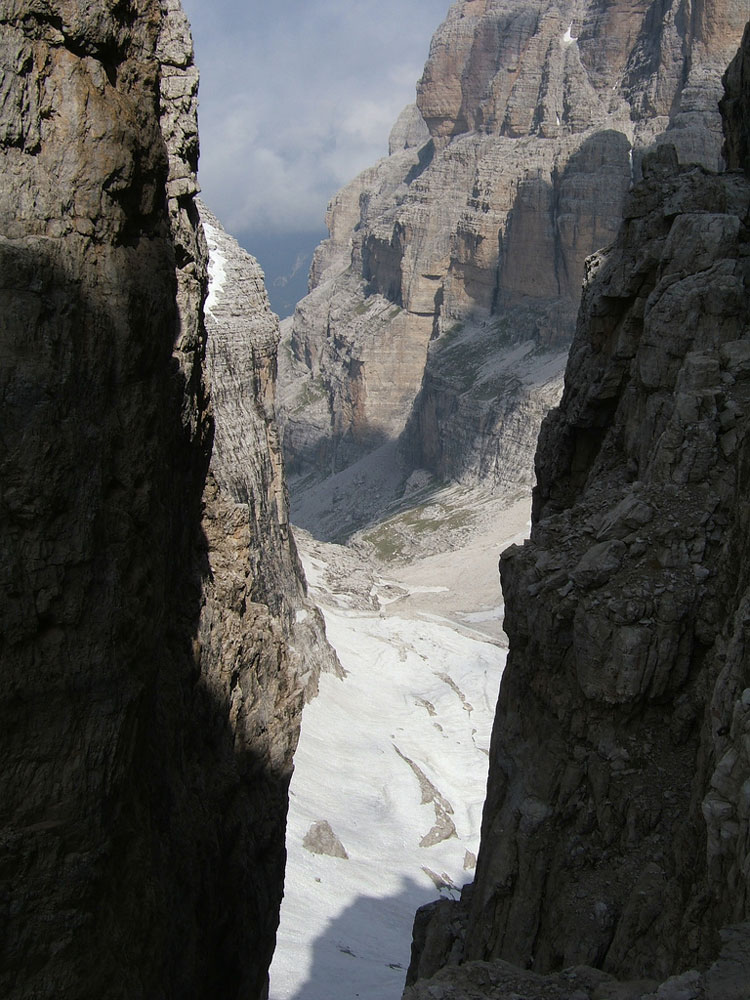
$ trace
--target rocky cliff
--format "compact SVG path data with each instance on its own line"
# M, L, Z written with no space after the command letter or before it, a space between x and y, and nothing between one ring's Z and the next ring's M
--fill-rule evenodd
M317 250L309 296L298 305L289 339L294 364L285 388L286 446L295 469L338 470L378 444L402 435L402 451L409 467L424 466L444 478L491 481L504 488L528 483L539 422L559 392L566 353L574 328L586 256L615 237L626 195L645 151L666 138L678 148L680 160L715 168L720 163L719 78L738 45L746 12L738 0L717 0L713 3L516 0L457 0L434 37L417 96L417 108L406 109L393 131L390 156L363 174L332 201L327 218L331 237Z
M236 359L252 392L250 438L233 469L225 458L239 430L225 421L227 388L220 376L221 345L213 347L218 446L207 475L214 429L204 364L207 251L195 203L197 77L187 22L177 0L44 3L3 3L0 15L0 114L1 389L3 413L0 459L2 550L0 741L3 763L0 785L0 993L7 998L261 997L265 990L283 878L286 795L305 684L314 679L309 650L323 641L305 598L288 529L279 455L268 421L273 373L273 336ZM294 625L309 618L306 636Z
M617 242L589 260L581 310L560 405L543 424L537 453L532 540L503 554L502 571L510 652L498 703L476 881L461 903L421 915L412 979L450 961L467 961L459 974L446 969L430 990L418 983L407 996L507 996L523 982L528 996L746 998L750 973L750 681L747 634L750 593L748 570L748 421L750 413L749 253L750 181L747 171L749 30L726 78L727 174L681 165L669 145L643 160L643 178L629 198ZM518 967L542 974L577 966L592 966L625 980L647 980L627 987L582 971L566 979L521 974ZM677 977L656 992L659 980Z
M243 540L239 549L231 548L232 561L241 552L241 558L231 571L236 585L241 582L237 597L267 606L289 642L286 657L292 676L304 687L306 700L315 697L320 669L340 674L339 664L325 637L325 628L319 609L308 599L305 581L289 522L287 493L276 412L276 380L279 321L271 309L259 263L232 238L204 204L198 201L201 223L208 247L208 294L204 309L207 339L206 366L210 384L215 430L209 472L209 489L229 505L224 523L215 525L218 557L227 558L226 538L239 532ZM297 727L292 725L285 729L293 751ZM267 678L263 685L264 697L275 687ZM270 702L262 710L272 717L278 713Z

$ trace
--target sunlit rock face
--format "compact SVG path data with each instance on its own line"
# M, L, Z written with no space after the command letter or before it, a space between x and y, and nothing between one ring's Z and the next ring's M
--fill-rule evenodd
M286 795L304 691L316 674L294 623L309 617L311 643L316 633L288 532L279 452L271 426L274 335L262 338L239 358L249 440L237 469L224 445L209 464L214 430L204 358L207 252L195 202L197 76L187 22L177 0L128 0L122 3L5 3L0 38L4 98L0 104L0 244L3 317L0 332L1 441L0 653L3 679L0 701L2 884L0 895L0 995L10 998L262 997L265 990L282 889ZM231 442L240 432L227 385L217 376L217 440ZM248 310L269 313L259 291ZM217 327L232 328L217 304Z
M727 74L726 121L729 171L719 175L681 164L667 145L643 160L643 178L626 203L624 224L613 245L590 259L561 405L543 423L537 454L531 540L503 554L502 575L510 650L498 703L476 880L465 900L419 935L432 949L416 955L412 975L428 975L457 956L480 965L457 976L478 977L482 962L501 959L541 974L585 964L627 980L651 980L651 988L618 993L610 982L599 995L740 997L746 992L750 965L750 807L750 662L746 650L750 602L748 511L750 356L748 280L750 187L745 154L750 107L746 86L750 56L750 31ZM529 979L528 996L550 996L560 981ZM423 985L408 997L448 995ZM681 978L656 993L656 983L674 974ZM724 959L712 966L724 942Z
M560 391L564 361L575 323L586 256L614 239L628 188L639 177L642 152L664 139L676 145L681 160L715 168L721 163L720 78L740 40L745 12L739 0L719 0L711 5L590 0L553 4L544 0L459 0L436 33L417 93L417 106L400 117L391 144L392 154L356 179L331 202L327 219L331 236L317 251L309 296L299 304L289 335L293 371L282 379L288 453L296 468L338 469L378 443L402 434L403 452L410 466L424 465L445 478L490 481L507 488L519 482L517 469L530 469L540 418ZM498 368L499 359L521 348L522 366Z
M227 549L217 537L219 551L234 561L239 553L242 557L232 573L243 578L237 598L268 606L289 644L285 654L286 671L278 678L280 705L264 699L258 710L272 719L282 708L289 679L304 686L307 701L316 695L320 670L341 673L337 659L327 642L321 614L309 599L289 520L288 501L276 411L276 378L279 320L271 310L262 271L257 261L225 232L220 222L201 201L197 202L208 249L208 294L203 311L207 333L206 369L210 383L215 429L209 472L219 495L233 506L228 522L223 528L227 536L239 530L244 547ZM283 732L296 740L296 726L283 725L273 739L281 739ZM264 695L276 690L276 681L265 680Z

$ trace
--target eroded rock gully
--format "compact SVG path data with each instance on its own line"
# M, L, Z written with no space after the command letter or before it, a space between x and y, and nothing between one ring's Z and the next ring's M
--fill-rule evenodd
M399 438L406 468L425 467L444 479L491 482L504 489L531 486L532 459L541 418L559 396L566 354L574 330L585 257L611 241L619 225L624 200L645 151L665 139L676 145L681 160L716 168L720 161L719 79L739 44L747 10L736 0L661 3L588 0L456 0L434 37L414 107L406 110L393 129L390 156L362 174L332 200L327 217L330 237L316 252L309 296L299 304L287 337L292 357L283 380L285 446L294 471L328 475L388 440Z
M726 121L729 173L713 174L698 166L681 166L669 145L643 160L643 178L626 203L624 224L613 246L591 257L561 405L545 421L538 444L531 540L504 553L502 571L510 652L498 703L476 881L460 904L442 903L419 916L411 979L443 971L406 989L406 997L569 997L743 998L750 989L750 665L746 640L750 609L749 543L750 281L750 180L747 173L749 31L727 74Z
M196 115L197 76L189 30L178 0L44 3L5 2L0 13L0 56L3 72L0 106L0 252L2 267L0 487L2 491L0 771L0 994L9 998L261 997L272 952L283 876L286 796L305 685L315 685L314 655L331 659L305 594L288 528L279 454L271 424L274 336L259 292L254 303L267 325L239 358L255 395L239 417L226 402L220 359L231 350L232 314L212 317L218 448L210 459L214 426L204 365L207 250L194 201L198 145ZM237 420L246 418L253 450L231 455Z

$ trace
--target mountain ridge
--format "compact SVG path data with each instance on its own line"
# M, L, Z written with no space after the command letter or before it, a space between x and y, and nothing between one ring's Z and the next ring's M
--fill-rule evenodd
M738 46L744 22L738 3L727 0L686 20L678 4L670 4L659 25L649 5L517 3L513 0L462 0L453 4L435 36L418 91L417 104L395 128L391 154L334 197L326 217L331 235L316 252L309 296L299 304L288 337L292 365L280 375L285 452L298 491L308 476L335 473L384 442L398 439L406 478L414 468L426 468L441 480L492 481L498 488L531 487L530 470L539 422L561 385L564 362L574 328L585 257L615 237L624 200L646 149L668 136L685 158L716 168L720 159L719 78ZM525 345L525 367L499 375L486 363ZM466 389L479 383L483 392L480 403ZM314 393L315 406L302 407L304 393ZM462 333L460 350L450 344L457 331Z

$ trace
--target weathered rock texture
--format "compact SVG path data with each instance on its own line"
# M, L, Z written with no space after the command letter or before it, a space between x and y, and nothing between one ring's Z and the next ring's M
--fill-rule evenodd
M674 151L666 146L643 162L644 178L628 201L623 228L614 246L591 258L562 401L543 424L537 453L532 540L503 554L502 572L510 650L498 704L476 881L465 901L419 932L432 953L427 973L447 959L502 960L542 973L576 965L595 966L620 977L657 979L705 966L719 953L721 927L746 922L744 929L726 933L745 961L740 993L716 971L664 996L721 998L746 995L750 947L750 668L746 633L750 614L749 535L750 307L750 178L738 169L721 175L679 165ZM744 84L750 65L750 31L727 77L727 148L730 167L745 166L744 140L750 116Z
M288 540L278 457L270 432L255 435L256 462L245 474L243 504L233 495L221 455L207 480L213 428L203 368L206 248L193 199L198 148L196 120L197 76L187 22L177 0L128 0L121 2L4 2L0 10L0 279L3 291L0 381L3 410L0 450L1 589L0 796L0 995L10 998L262 997L282 892L286 791L305 683L288 651L301 586ZM270 343L255 377L261 423L266 422L272 365Z
M327 219L331 237L318 249L308 297L299 304L289 340L295 363L285 391L286 447L296 468L339 469L381 441L403 434L403 452L410 466L425 466L444 478L492 480L502 487L528 482L539 422L558 392L579 300L585 257L613 239L621 218L623 201L645 150L666 139L677 146L681 160L716 168L720 161L719 77L738 46L746 12L739 0L716 0L709 5L678 0L663 3L590 0L457 0L436 34L418 91L418 109L408 109L393 129L392 155L361 175L332 201Z
M209 248L209 288L205 306L205 324L208 335L207 364L215 426L209 477L228 506L228 519L218 533L217 549L227 549L221 538L241 540L242 558L234 565L235 602L241 607L245 600L267 606L289 642L286 666L304 687L307 699L316 695L320 669L340 673L341 668L325 637L324 621L318 609L307 598L306 585L288 520L288 501L275 407L276 373L279 321L271 310L261 270L256 260L228 235L206 206L199 202L200 218ZM283 705L265 704L263 710L271 719L283 712ZM287 728L287 734L296 744L296 726ZM274 684L265 683L265 691L273 691ZM289 693L280 691L282 703Z
M586 966L574 966L560 972L544 975L525 970L501 960L489 962L473 961L443 969L432 978L418 980L405 991L403 1000L747 1000L750 977L750 924L744 924L726 930L722 935L723 945L719 958L703 972L695 969L673 976L662 982L643 978L623 981L603 971Z

